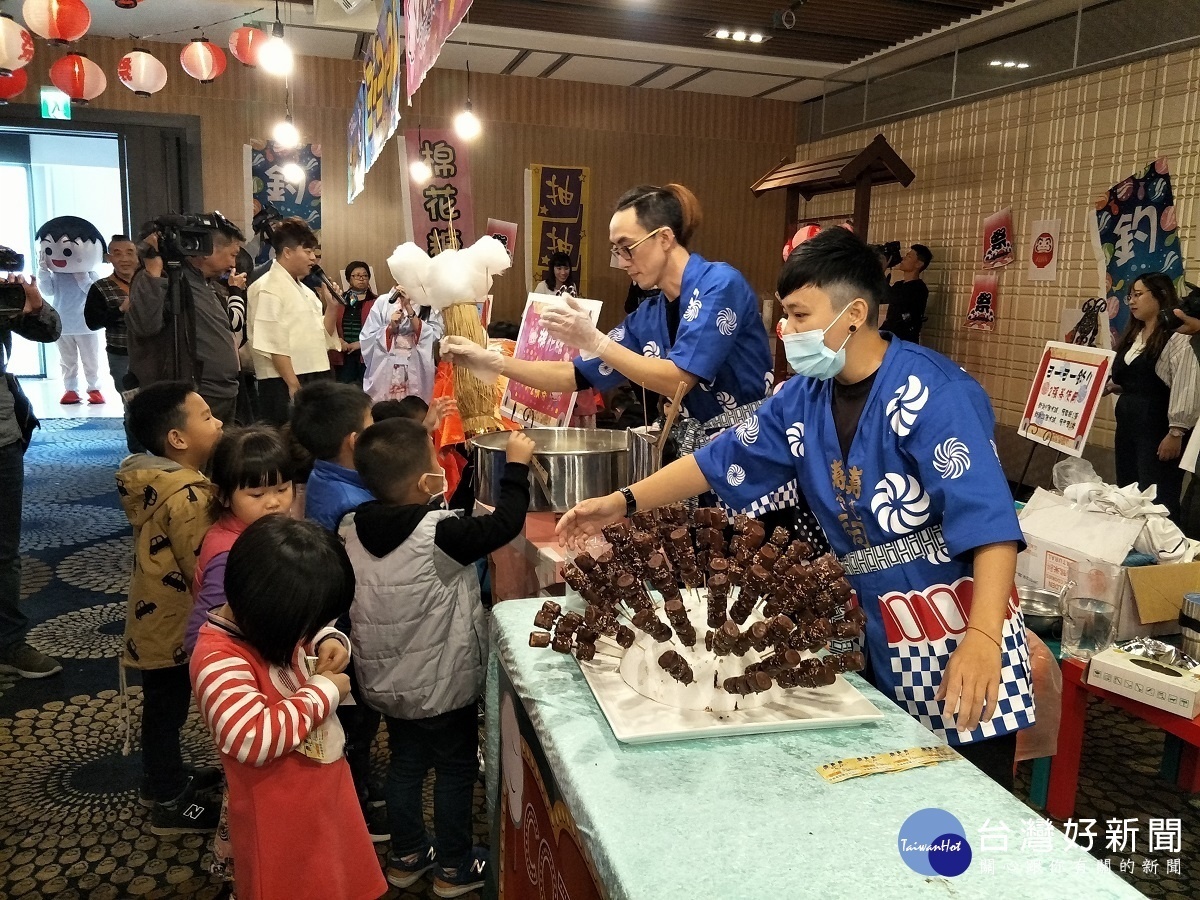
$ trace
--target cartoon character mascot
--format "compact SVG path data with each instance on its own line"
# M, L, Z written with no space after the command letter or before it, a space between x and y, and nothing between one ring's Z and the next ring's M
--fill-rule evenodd
M65 392L60 401L64 405L81 403L78 391L78 370L81 361L87 384L88 403L101 404L106 401L100 391L100 368L101 335L88 329L84 315L85 300L91 286L99 277L97 271L107 252L106 242L93 224L77 216L60 216L48 221L37 230L36 237L39 260L38 285L43 296L52 302L62 321L62 334L57 343Z

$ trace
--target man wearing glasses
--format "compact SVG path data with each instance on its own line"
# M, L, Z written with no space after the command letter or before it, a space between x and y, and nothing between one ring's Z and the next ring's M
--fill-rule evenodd
M700 205L692 193L683 185L671 184L664 187L643 186L629 190L619 201L609 226L613 255L639 288L659 290L607 335L595 328L584 310L572 298L540 315L554 339L579 348L582 354L569 363L524 361L492 353L463 338L449 337L442 342L442 355L488 379L502 375L540 390L563 392L588 389L609 390L627 381L670 399L681 383L685 386L684 413L703 424L763 399L768 389L772 360L756 294L744 277L727 263L710 262L686 249L700 218Z

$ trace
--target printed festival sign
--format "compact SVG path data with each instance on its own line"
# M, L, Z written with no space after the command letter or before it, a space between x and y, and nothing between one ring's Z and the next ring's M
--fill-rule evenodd
M1096 415L1098 404L1115 354L1109 350L1051 341L1046 344L1034 377L1017 434L1072 456L1080 457Z
M416 185L405 178L412 224L412 240L431 255L452 247L462 248L474 242L469 146L451 129L440 130L410 129L405 132L405 161L401 171L407 173L411 164L422 159L429 167L433 177L424 185Z
M500 405L506 417L524 426L562 427L568 424L577 396L575 392L553 392L540 390L509 380ZM541 322L541 311L564 302L563 298L530 293L522 318L514 355L516 359L539 361L570 362L579 352L577 348L570 347L552 338ZM601 300L576 299L588 313L593 324L597 324L602 306Z
M517 223L489 218L486 225L485 234L494 237L502 243L508 251L510 260L515 260L518 228Z
M1005 208L984 220L982 247L982 264L985 269L1000 268L1009 264L1014 260L1012 212L1010 208Z
M1060 243L1060 220L1040 220L1032 223L1029 243L1030 251L1028 277L1030 281L1054 282L1057 278L1057 268Z
M1114 346L1130 318L1126 296L1132 283L1142 274L1164 273L1176 282L1177 289L1183 289L1184 268L1167 157L1159 157L1139 174L1130 177L1111 188L1096 201L1095 234L1097 251L1106 268L1105 288L1112 342Z
M382 11L377 29L369 42L364 63L364 79L347 127L348 155L348 201L352 202L363 189L366 173L380 156L384 146L398 128L401 116L400 84L404 35L402 15L396 0L382 0Z
M405 41L407 97L410 101L435 63L446 40L462 21L471 6L472 0L404 0L404 29Z
M998 274L977 274L974 281L972 297L964 327L970 330L990 332L994 330L998 295Z

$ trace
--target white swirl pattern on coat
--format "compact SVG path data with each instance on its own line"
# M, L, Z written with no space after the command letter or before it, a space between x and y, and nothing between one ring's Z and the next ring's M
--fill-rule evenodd
M926 524L930 518L930 497L915 477L889 472L875 487L876 492L871 502L871 509L881 528L890 533L898 535L909 534Z
M733 334L737 327L737 314L730 308L726 307L717 314L717 321L718 329L722 335L728 336Z
M907 437L911 432L919 413L928 401L929 392L916 375L910 375L905 385L898 389L886 407L886 411L892 430L900 437Z
M971 464L969 448L962 442L955 437L951 437L934 447L933 464L935 470L945 479L957 479L969 470Z
M804 442L804 424L801 422L796 422L786 430L786 436L789 446L791 454L797 458L801 458L805 456Z

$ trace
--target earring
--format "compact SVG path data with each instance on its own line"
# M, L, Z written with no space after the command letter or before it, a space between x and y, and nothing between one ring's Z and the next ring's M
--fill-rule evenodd
M849 330L852 334L853 333L857 331L857 325L852 324L849 326Z

